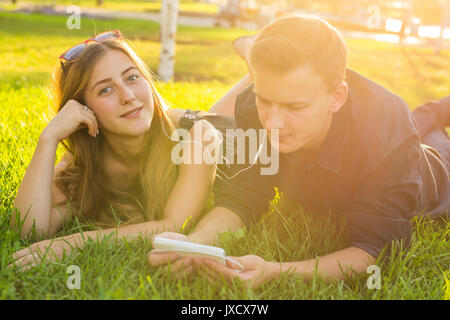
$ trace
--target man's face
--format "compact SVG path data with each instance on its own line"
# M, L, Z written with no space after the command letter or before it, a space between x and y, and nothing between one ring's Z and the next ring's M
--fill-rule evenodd
M253 70L254 90L256 97L256 103L259 119L264 128L268 130L269 140L271 136L270 130L279 129L279 145L278 149L280 153L290 153L302 149L306 151L318 151L329 130L333 112L333 93L329 91L322 77L309 64L298 67L289 73L281 74L270 71Z

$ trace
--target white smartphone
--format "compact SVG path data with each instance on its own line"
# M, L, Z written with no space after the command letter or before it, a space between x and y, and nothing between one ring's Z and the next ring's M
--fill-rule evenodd
M153 241L154 252L175 252L183 256L194 257L207 257L213 259L218 262L224 265L226 264L226 255L225 251L221 248L207 245L199 244L186 241L174 240L161 237L155 237Z

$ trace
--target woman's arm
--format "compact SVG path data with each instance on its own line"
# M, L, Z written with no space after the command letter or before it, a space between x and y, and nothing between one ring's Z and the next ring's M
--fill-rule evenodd
M175 231L179 232L181 227L191 223L198 219L205 205L212 184L215 176L215 164L199 163L201 164L181 164L180 166L178 178L166 204L164 211L164 218L161 220L129 225L121 227L89 231L74 234L54 239L41 241L17 252L13 256L16 261L16 265L27 268L38 263L45 252L49 252L45 259L54 259L61 258L66 251L66 253L76 247L83 248L87 239L101 240L107 235L112 235L114 239L132 238L138 236L149 237L156 233L167 231ZM204 133L208 130L215 130L213 126L204 120L196 122L191 130L191 139L196 143L191 143L191 155L194 156L195 144L201 144L203 148L201 148L203 154L204 148L208 147L210 143L216 143L219 138L217 135L208 140L204 139ZM197 134L199 131L203 134Z
M194 123L190 131L190 135L192 142L186 147L190 148L190 158L184 157L184 161L180 166L177 180L165 206L164 216L171 224L177 226L170 229L166 229L163 231L180 231L179 229L188 219L190 224L199 218L205 206L212 185L215 177L217 160L214 153L209 153L205 150L210 150L210 144L219 143L220 139L215 128L210 123L205 120L201 120ZM210 159L214 161L207 164ZM197 159L201 161L196 164ZM182 143L188 143L187 141Z
M32 228L34 223L37 233L46 234L49 232L51 215L51 191L55 160L58 141L51 136L43 132L39 138L34 154L21 183L14 201L14 207L19 210L19 219L23 220L23 224L20 232L22 237L26 236ZM15 214L13 214L11 227L16 228L18 224Z
M179 231L186 221L192 222L198 219L204 207L208 197L210 189L214 180L216 165L212 164L201 163L197 164L188 164L182 163L180 166L177 180L170 194L164 209L163 219L154 221L101 230L96 230L83 233L89 238L99 239L108 234L117 232L118 238L138 236L136 235L150 236L154 233L169 231ZM199 151L203 154L205 149L212 143L216 143L219 138L216 134L209 139L204 133L208 130L215 130L213 126L205 120L195 122L190 131L192 142L190 145L192 159L188 162L193 163L194 157L194 152Z
M210 189L214 180L216 167L215 163L211 164L204 163L194 164L195 152L201 152L202 157L209 145L217 142L219 138L217 134L209 137L205 133L209 130L214 133L216 132L213 126L205 120L200 120L195 123L190 131L192 143L190 143L191 157L188 162L180 164L180 166L177 180L170 194L164 209L163 219L158 221L154 221L122 227L118 228L118 237L127 237L139 234L144 234L149 236L152 234L167 231L175 231L179 232L181 228L187 220L189 224L198 219L207 201ZM107 233L116 232L115 228L94 232ZM208 160L199 157L198 159Z
M78 102L72 99L67 102L50 122L40 135L36 149L25 175L20 185L13 206L19 210L19 216L17 217L13 214L11 227L16 229L19 224L16 218L23 222L20 232L22 237L26 237L35 225L37 236L43 235L47 236L50 230L54 230L58 229L52 223L52 215L54 211L51 207L52 203L52 186L54 171L54 164L58 143L77 131L87 127L90 135L95 139L98 126L97 120L92 110L87 110Z

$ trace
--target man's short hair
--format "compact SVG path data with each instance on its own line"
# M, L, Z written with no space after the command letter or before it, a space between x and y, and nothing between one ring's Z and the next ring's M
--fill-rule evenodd
M345 78L345 74L347 59L347 49L343 38L339 31L323 19L317 17L294 14L290 14L276 20L265 27L261 31L256 37L255 41L250 50L249 59L251 69L265 70L273 72L286 73L293 70L297 67L311 63L317 73L322 76L331 90L336 88Z

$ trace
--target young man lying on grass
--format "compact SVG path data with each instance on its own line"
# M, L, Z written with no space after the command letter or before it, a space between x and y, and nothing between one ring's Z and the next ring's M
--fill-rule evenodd
M343 38L335 28L319 18L288 16L277 20L264 28L254 39L247 57L253 83L237 96L234 113L237 126L243 129L256 129L279 130L279 142L271 141L272 145L280 154L279 172L274 175L260 175L260 165L254 165L223 184L219 179L215 195L215 206L200 222L193 233L188 236L167 233L162 236L202 243L208 243L216 239L217 234L257 222L263 213L267 211L276 187L287 196L313 212L332 211L346 215L349 234L348 248L320 257L317 266L319 274L325 278L342 279L354 273L365 273L368 266L374 263L384 247L402 239L409 245L412 230L411 217L425 213L434 217L447 217L450 206L450 183L449 179L450 143L444 127L450 124L450 97L419 107L412 114L402 99L377 84L346 68L347 51ZM214 279L223 276L229 280L239 277L252 287L286 272L297 273L309 280L315 271L316 259L284 263L270 262L253 255L232 258L244 266L244 272L237 272L231 264L224 266L210 259L182 258L175 254L153 253L149 256L150 265L155 266L174 262L172 269L187 273L200 266ZM233 165L228 175L231 176L249 165ZM211 110L229 114L231 110Z

